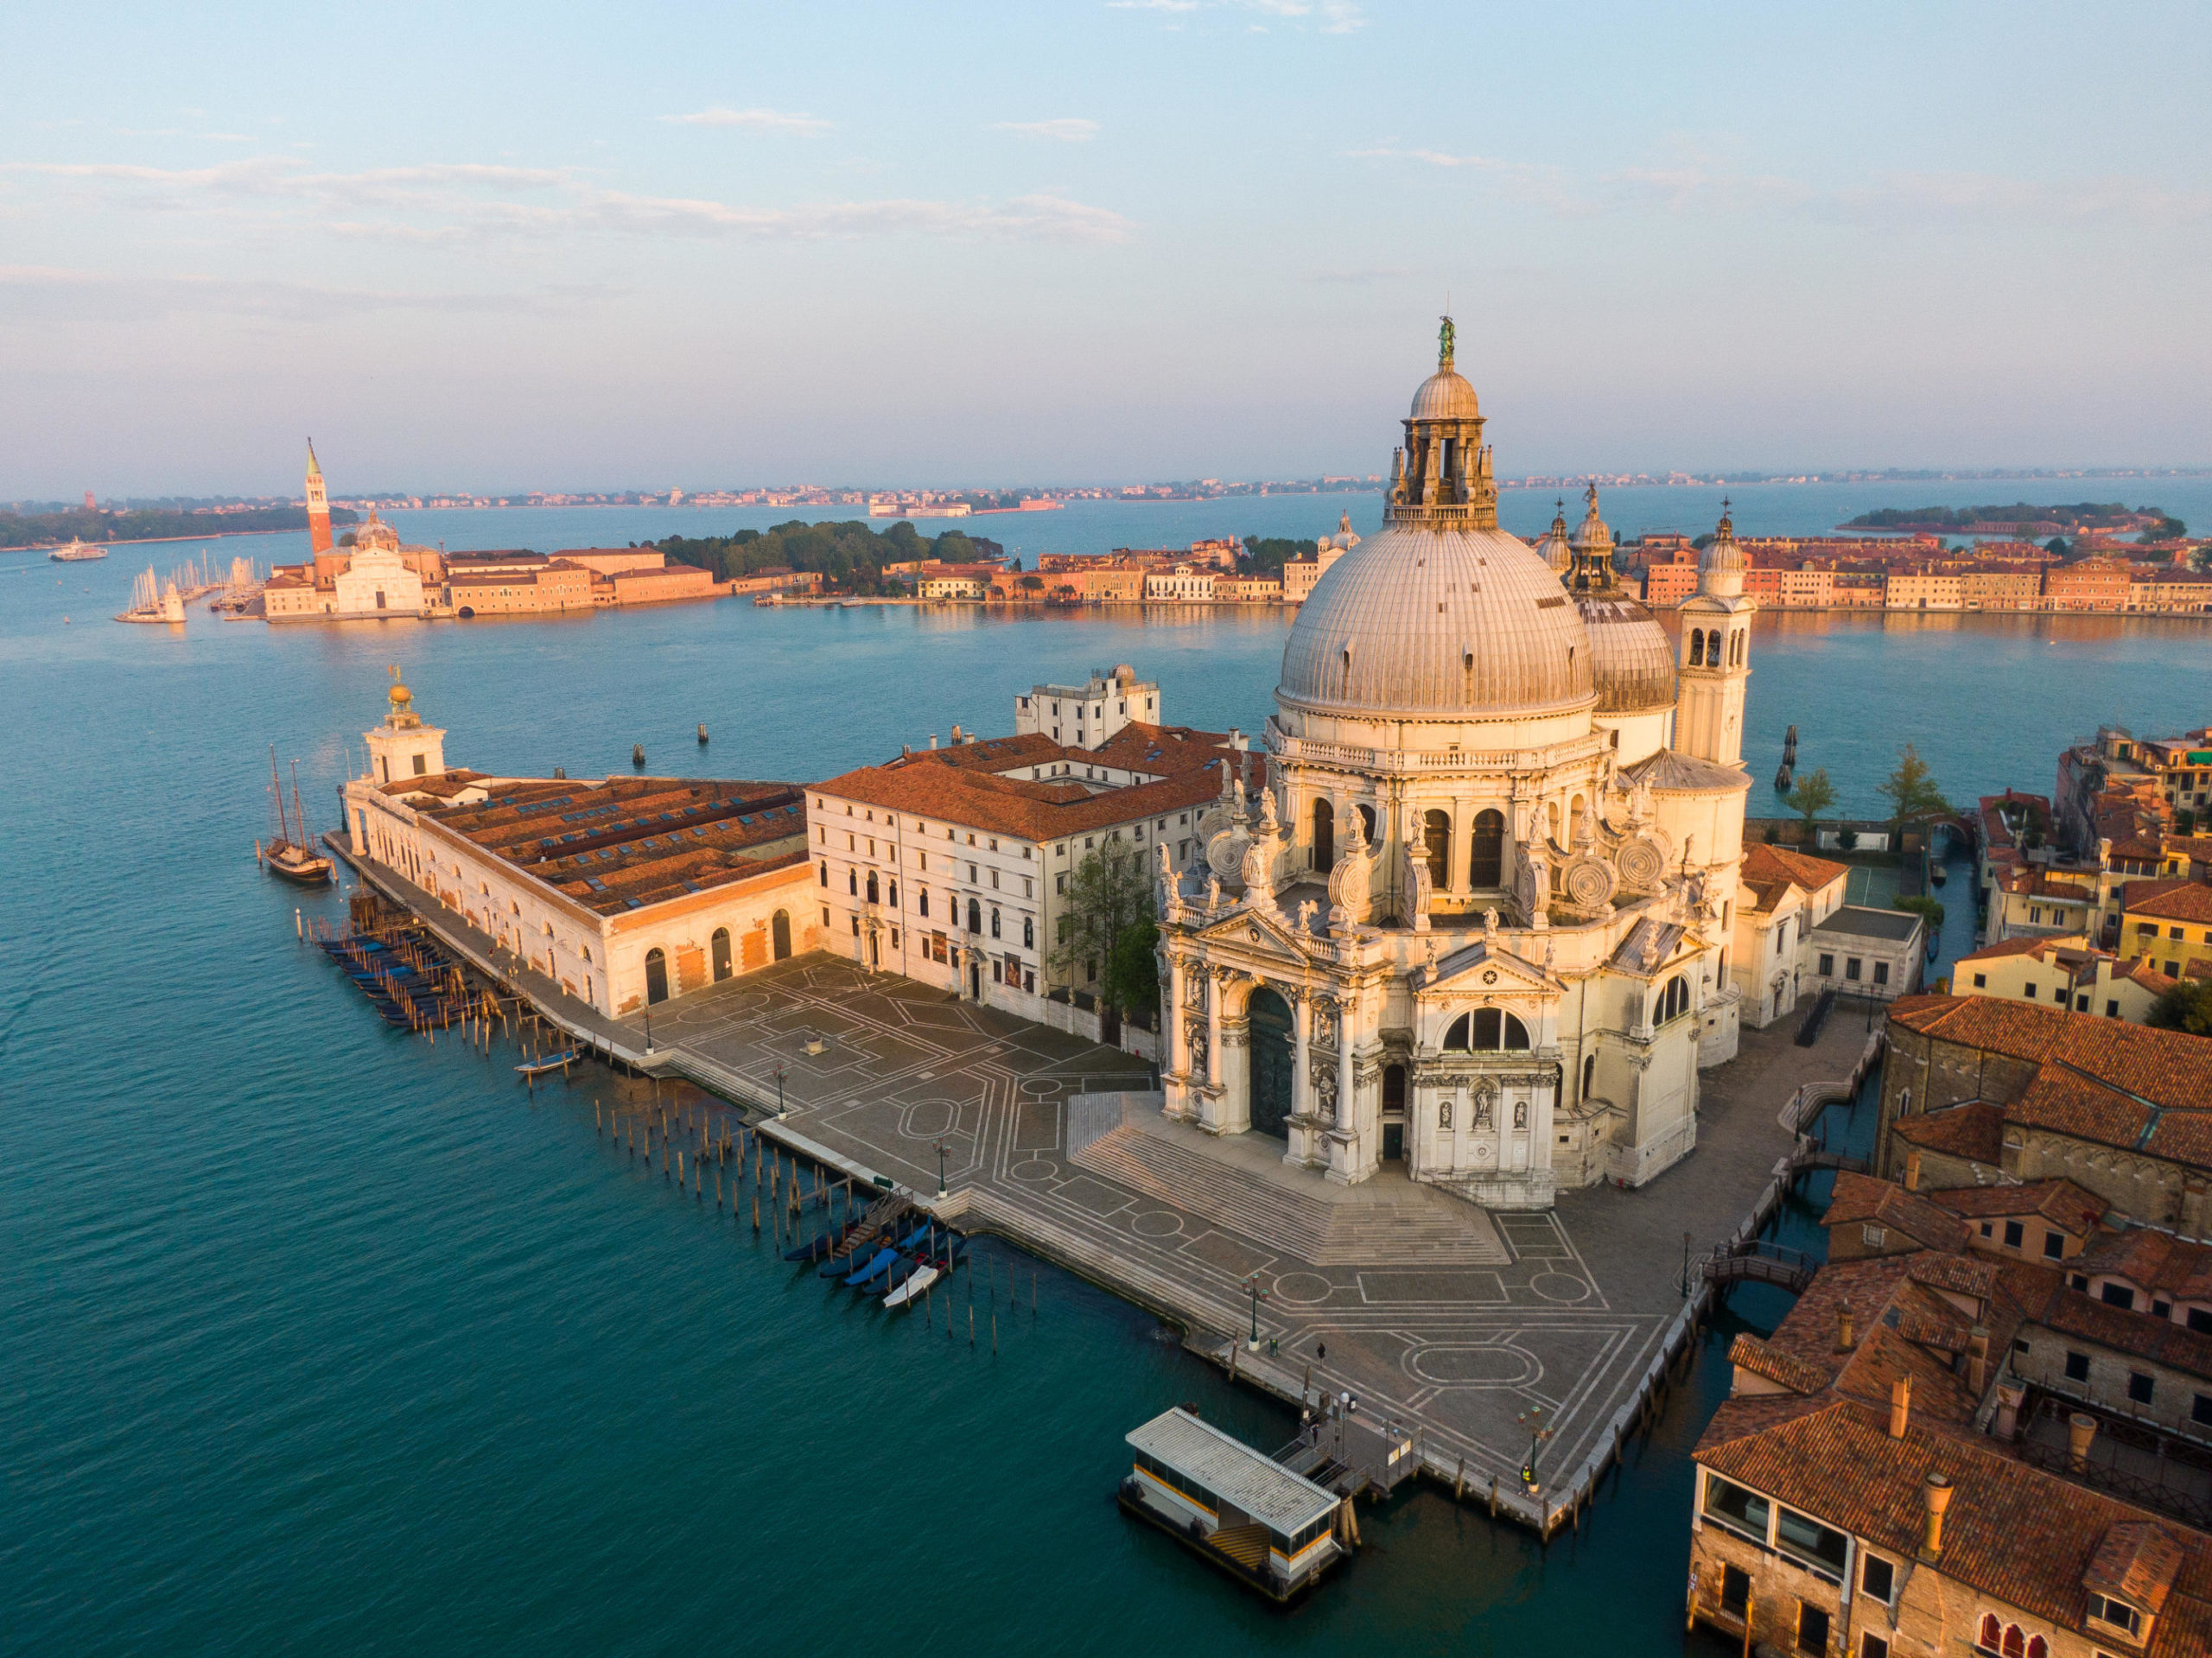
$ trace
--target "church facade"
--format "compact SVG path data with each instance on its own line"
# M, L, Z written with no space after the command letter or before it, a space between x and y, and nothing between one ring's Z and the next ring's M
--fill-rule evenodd
M1448 320L1438 371L1418 388L1394 460L1382 531L1350 548L1319 579L1289 634L1266 738L1265 785L1230 784L1199 823L1203 868L1159 871L1165 1111L1214 1133L1278 1135L1286 1162L1339 1183L1365 1180L1387 1164L1491 1207L1543 1208L1562 1187L1646 1182L1694 1147L1700 1070L1733 1057L1738 1020L1729 961L1748 781L1740 757L1753 602L1743 595L1745 559L1724 517L1675 645L1617 580L1594 487L1582 524L1570 534L1561 514L1538 549L1498 529L1491 456L1475 389L1454 370Z

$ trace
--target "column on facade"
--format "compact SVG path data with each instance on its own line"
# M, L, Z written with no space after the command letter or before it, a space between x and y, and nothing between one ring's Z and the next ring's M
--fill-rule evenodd
M1207 974L1207 1086L1218 1091L1221 1085L1221 1006L1225 989L1224 975L1222 969L1213 969Z
M1464 797L1453 800L1450 811L1451 823L1447 869L1447 891L1454 896L1464 897L1470 892L1471 857L1473 809L1471 802Z
M1170 1042L1167 1069L1171 1076L1180 1077L1186 1075L1188 1067L1187 1036L1184 1009L1185 988L1185 962L1180 953L1173 953L1168 957L1169 974L1165 1010Z
M1310 1076L1310 1043L1312 1016L1312 995L1301 990L1292 997L1294 1046L1292 1111L1294 1116L1311 1117L1313 1108L1313 1091Z
M1336 1112L1336 1128L1348 1132L1357 1128L1358 1117L1355 1109L1355 1078L1354 1045L1356 1038L1357 994L1340 994L1338 1001L1338 1072Z

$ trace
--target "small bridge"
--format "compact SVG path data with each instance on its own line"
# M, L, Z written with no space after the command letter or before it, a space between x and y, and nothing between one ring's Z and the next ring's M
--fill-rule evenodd
M1811 1172L1826 1169L1871 1174L1872 1166L1868 1159L1815 1145L1808 1145L1791 1153L1789 1162L1793 1178Z
M1717 1247L1700 1265L1702 1278L1723 1290L1738 1282L1767 1283L1788 1290L1791 1294L1802 1294L1810 1283L1820 1263L1802 1251L1763 1241L1756 1241L1732 1250L1725 1246Z

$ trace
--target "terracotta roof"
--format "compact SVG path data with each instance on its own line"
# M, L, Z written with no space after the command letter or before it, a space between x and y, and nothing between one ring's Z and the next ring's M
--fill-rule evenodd
M1216 752L1202 767L1185 771L1160 782L1094 792L1063 779L1056 783L1027 782L976 772L953 760L957 749L918 752L882 766L861 768L810 786L815 794L1044 842L1209 805L1220 795L1219 765L1230 757ZM1257 756L1246 754L1248 788L1258 783Z
M2093 1591L2115 1596L2159 1616L2184 1562L2183 1551L2162 1528L2147 1522L2128 1521L2110 1528L2084 1575L2085 1585Z
M1947 1189L1929 1193L1931 1199L1947 1210L1968 1219L2037 1214L2078 1235L2088 1235L2110 1207L2103 1199L2063 1178L2014 1185Z
M2180 879L2163 880L2139 880L2128 882L2123 891L2122 907L2123 913L2200 924L2212 923L2212 886L2189 880Z
M1901 998L1891 1005L1890 1023L1937 1039L2050 1066L2055 1064L2078 1079L2099 1083L2103 1095L2133 1096L2145 1109L2171 1112L2212 1112L2212 1039L2060 1010L2008 999L1923 995Z
M2168 1367L2198 1378L2212 1379L2212 1336L2139 1311L2119 1308L2061 1282L2030 1313L2036 1322L2051 1331Z
M1778 1349L1770 1347L1764 1339L1747 1332L1737 1335L1728 1354L1731 1363L1800 1395L1821 1392L1830 1381L1830 1370Z
M796 785L674 778L612 778L601 782L559 779L502 780L481 804L439 809L428 814L437 823L601 915L614 915L804 862L804 801Z
M2212 1299L2212 1246L2180 1239L2169 1233L2133 1228L2099 1242L2067 1263L2070 1271L2093 1277L2105 1273L2116 1275L2148 1292L2156 1292L2172 1300Z
M1745 854L1741 866L1744 877L1748 881L1789 881L1812 893L1848 875L1848 867L1771 844L1754 843Z
M2085 1585L2094 1568L2125 1575L2138 1559L2137 1582L2169 1567L2164 1612L2152 1626L2148 1658L2174 1658L2212 1650L2212 1539L2164 1524L2142 1510L2011 1458L1991 1441L1914 1420L1902 1440L1889 1438L1883 1408L1832 1394L1826 1404L1750 1400L1724 1402L1696 1449L1696 1460L1715 1471L1858 1535L1891 1556L1912 1560L1925 1535L1924 1483L1932 1473L1948 1478L1955 1494L1946 1518L1940 1572L2009 1606L2071 1630L2082 1628L2086 1611ZM2108 1553L2108 1540L2120 1528L2141 1528L2164 1539L2171 1550L2139 1547L2132 1531Z
M1899 1118L1891 1130L1899 1138L1923 1149L1993 1165L2000 1161L2004 1113L2000 1107L1976 1101Z
M1897 1184L1845 1171L1835 1173L1833 1199L1821 1223L1825 1228L1853 1223L1873 1223L1894 1229L1925 1247L1960 1250L1967 1246L1971 1231L1965 1223L1920 1194L1909 1192Z

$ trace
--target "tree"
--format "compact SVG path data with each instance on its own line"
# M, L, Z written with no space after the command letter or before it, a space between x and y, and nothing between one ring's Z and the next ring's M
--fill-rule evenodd
M2178 1031L2201 1037L2212 1037L2212 983L2183 981L2173 985L2156 1001L2145 1021L2152 1027Z
M1910 823L1922 823L1936 817L1951 815L1955 810L1934 783L1929 769L1920 759L1914 746L1909 743L1902 747L1897 766L1878 790L1891 804L1892 851L1900 850L1904 829Z
M1821 767L1797 780L1794 787L1785 797L1785 804L1806 820L1802 844L1809 846L1816 844L1815 828L1818 816L1835 804L1834 787Z
M1122 931L1108 958L1102 988L1106 1001L1127 1013L1151 1013L1160 1007L1160 986L1157 956L1158 930L1154 922L1146 918Z
M1053 972L1063 982L1087 983L1103 964L1109 975L1101 989L1111 1005L1124 1007L1134 1005L1120 1000L1113 976L1116 951L1125 933L1155 918L1153 880L1141 853L1131 843L1116 838L1085 856L1070 877L1067 906L1059 918L1058 937L1049 961Z
M1940 934L1947 912L1940 901L1927 896L1900 896L1892 899L1892 908L1919 915L1924 918L1931 934Z
M2044 550L2063 560L2068 557L2070 550L2068 543L2063 537L2055 536L2045 545Z

